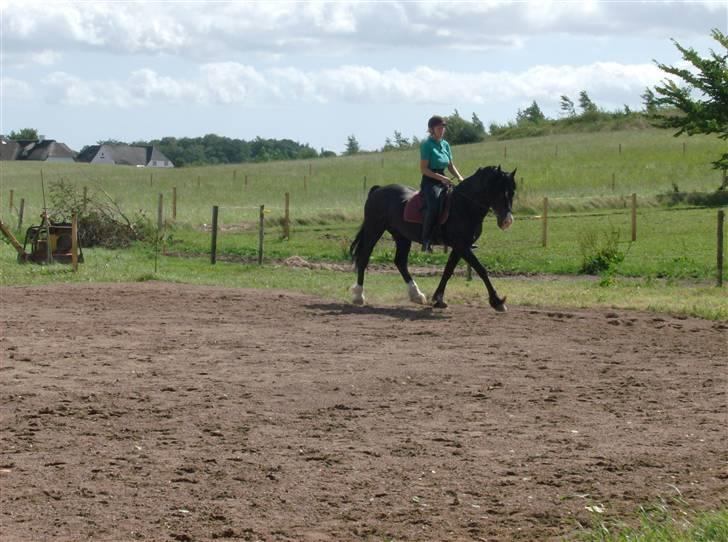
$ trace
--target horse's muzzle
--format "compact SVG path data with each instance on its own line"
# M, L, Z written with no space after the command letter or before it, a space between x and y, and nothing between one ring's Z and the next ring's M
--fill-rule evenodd
M512 213L508 212L504 217L498 217L498 227L502 230L507 230L513 223L514 219Z

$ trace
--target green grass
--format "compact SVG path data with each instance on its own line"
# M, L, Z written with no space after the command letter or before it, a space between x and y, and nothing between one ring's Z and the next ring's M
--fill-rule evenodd
M661 503L657 505L641 508L638 517L638 526L625 525L622 521L601 520L595 513L592 526L580 533L579 539L588 542L728 542L728 509L700 513L684 511L678 508Z
M155 217L159 193L164 195L166 217L171 216L172 187L177 187L177 221L194 225L209 223L212 205L220 205L226 220L234 222L255 221L260 204L273 211L269 218L279 218L283 215L284 193L290 192L292 218L303 222L359 219L366 188L375 184L402 183L414 186L419 185L418 150L408 150L306 161L277 162L163 170L86 164L57 164L34 162L0 162L0 210L7 221L9 191L13 189L15 207L23 197L26 204L26 223L36 219L42 207L41 170L46 184L62 179L93 192L106 191L130 214L142 209L149 217ZM553 210L567 211L618 206L633 192L638 193L645 203L654 204L657 194L673 191L674 184L682 191L713 191L721 184L721 174L710 167L710 161L724 150L724 142L714 137L700 136L674 138L668 130L642 130L552 136L458 146L454 148L455 162L466 177L481 165L502 164L505 169L518 168L518 208L520 212L539 212L542 198L551 197Z
M325 269L313 269L274 264L257 265L223 261L211 266L209 257L159 257L155 266L154 252L147 246L120 251L89 249L84 252L87 262L80 265L79 273L74 273L65 265L40 266L15 264L15 253L4 243L0 248L0 287L70 282L129 282L151 280L241 288L267 288L297 291L344 303L350 302L349 288L355 281L355 273ZM699 317L714 320L728 320L728 304L724 290L706 284L693 284L655 279L614 279L606 282L595 279L575 277L540 279L525 277L496 277L492 280L501 295L507 295L511 306L632 309ZM369 273L365 285L369 302L373 304L408 304L406 289L398 273ZM450 281L446 297L449 302L482 306L484 310L489 310L483 284L476 278L467 282L462 271ZM432 268L434 273L414 275L425 294L431 294L437 286L439 269Z
M549 223L549 247L542 247L542 221L522 216L507 233L498 230L492 217L486 219L483 235L476 253L489 270L497 273L518 274L548 273L553 274L578 274L584 257L581 246L589 233L599 237L616 232L619 237L619 250L625 254L624 261L612 270L614 274L626 277L716 280L716 211L711 209L667 209L649 208L638 211L638 240L632 244L630 214L628 210L551 216ZM266 225L265 255L268 260L279 260L294 256L316 261L322 260L340 262L348 261L348 247L358 227L358 222L338 223L293 227L290 240L281 239L282 229L276 224ZM224 232L218 236L218 253L221 257L252 260L258 256L258 229L254 226L227 224L223 221ZM168 248L171 252L195 255L210 254L210 234L195 228L181 227L172 230ZM376 247L371 262L392 264L395 247L390 235L385 234ZM410 257L411 265L444 265L447 255L439 251L432 255L423 255L415 244Z

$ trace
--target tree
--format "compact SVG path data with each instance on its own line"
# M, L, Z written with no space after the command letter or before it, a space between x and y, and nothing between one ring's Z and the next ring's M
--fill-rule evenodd
M33 128L23 128L17 132L11 131L9 135L9 139L14 140L28 140L37 141L39 138L38 130Z
M597 112L598 109L595 103L591 100L586 91L587 90L582 90L579 95L579 104L582 111L582 115L589 115Z
M358 141L354 135L350 135L347 139L346 149L344 153L346 155L352 155L356 154L360 152L360 147Z
M644 106L644 110L647 114L651 114L655 113L658 108L655 95L653 91L649 88L646 88L644 93L640 95L642 102Z
M653 115L661 126L678 129L675 136L685 133L689 135L717 133L719 138L728 140L728 35L723 34L717 28L712 30L712 36L724 50L721 55L711 50L710 58L701 58L693 48L685 48L674 40L674 44L682 54L683 59L694 67L694 70L665 65L654 61L661 70L684 81L686 85L680 86L672 79L666 79L654 88L658 97L655 102L659 107L676 109L682 114L672 114L664 109ZM724 170L728 169L728 152L712 163L715 168ZM698 94L699 98L693 98L694 93Z
M537 124L545 120L545 116L538 105L536 101L533 101L531 106L522 111L520 109L518 110L516 120L518 124L525 123L530 123Z
M471 122L475 129L484 135L485 133L485 128L483 123L479 117L473 111L472 115Z
M401 132L394 130L394 141L396 145L399 149L405 149L410 147L410 143L408 139L402 136Z
M456 109L453 114L447 117L447 129L445 137L448 142L452 145L473 143L481 141L485 138L485 133L473 123L466 120L461 117Z
M560 99L561 99L561 103L560 108L563 114L568 117L575 117L576 115L574 102L566 95L562 95Z

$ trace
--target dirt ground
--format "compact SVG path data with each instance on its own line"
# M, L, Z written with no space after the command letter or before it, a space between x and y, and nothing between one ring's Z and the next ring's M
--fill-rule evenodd
M538 310L514 307L503 316L485 307L456 306L441 312L413 305L358 307L293 293L153 283L3 288L1 292L0 381L0 537L4 542L54 540L372 540L547 540L571 537L592 518L630 517L640 505L680 496L694 510L728 506L727 324L633 312Z

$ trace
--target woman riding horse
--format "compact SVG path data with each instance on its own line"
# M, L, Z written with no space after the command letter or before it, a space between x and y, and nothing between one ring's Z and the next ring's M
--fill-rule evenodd
M444 174L445 167L460 181L464 180L452 161L452 154L449 144L444 138L447 122L442 116L431 116L428 122L428 131L430 135L420 146L420 168L422 175L420 190L426 205L423 223L423 251L432 253L432 231L438 216L443 206L446 193L452 182Z
M433 242L441 243L452 248L440 282L432 298L434 307L445 308L444 293L446 285L460 259L464 259L478 274L486 286L491 306L498 311L506 311L505 299L498 296L488 277L486 270L472 251L472 243L481 235L483 220L491 209L496 216L498 227L503 230L509 229L513 221L511 210L516 187L515 170L509 174L499 167L489 166L478 170L453 189L448 218L441 226L436 236L429 239ZM423 232L420 224L405 221L404 214L405 205L416 193L411 187L395 184L382 187L375 186L370 190L365 206L363 223L350 247L350 253L356 265L357 282L352 289L354 304L364 304L364 276L373 248L385 231L390 232L396 244L395 263L409 289L410 300L423 304L426 298L408 272L407 261L412 242L423 242Z

